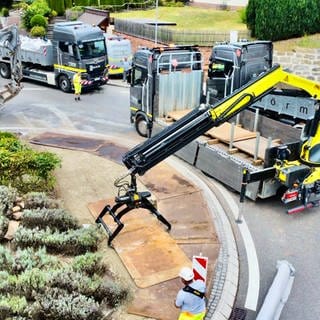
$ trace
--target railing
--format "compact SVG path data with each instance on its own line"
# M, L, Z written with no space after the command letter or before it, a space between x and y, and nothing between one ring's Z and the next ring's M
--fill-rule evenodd
M174 27L170 28L166 26L162 26L159 22L156 27L155 22L149 23L139 22L115 18L114 23L114 28L116 32L124 33L130 35L153 41L155 38L157 29L157 42L165 44L173 43L178 45L183 44L190 45L195 44L201 46L211 46L217 42L230 41L230 31L215 32L210 30L197 30L193 31L189 30L186 31L182 30L174 30ZM238 31L238 39L250 39L250 35L249 31Z

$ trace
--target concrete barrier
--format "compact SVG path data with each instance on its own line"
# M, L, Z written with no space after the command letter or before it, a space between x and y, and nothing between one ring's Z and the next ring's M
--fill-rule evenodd
M288 299L293 283L295 272L295 270L291 264L285 260L277 261L277 267L278 271L271 286L268 291L267 295L256 319L257 320L278 320L282 311L284 305Z

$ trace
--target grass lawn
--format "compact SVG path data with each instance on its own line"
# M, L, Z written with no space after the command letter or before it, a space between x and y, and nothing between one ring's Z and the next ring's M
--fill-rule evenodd
M204 30L225 31L234 30L243 31L247 29L246 24L241 22L240 11L233 11L219 10L204 8L200 8L189 6L183 7L158 7L157 13L155 9L143 10L130 10L117 13L111 13L111 17L125 19L139 18L154 19L171 22L175 22L177 26L172 28L180 30ZM308 48L320 48L320 34L316 34L314 35L281 41L274 42L275 50L284 51L292 50L297 47Z
M119 13L112 13L110 17L126 19L139 18L156 19L158 16L158 20L171 22L175 22L177 25L174 29L185 30L193 30L197 29L226 31L231 30L247 30L246 24L242 23L240 17L240 11L226 11L185 6L186 7L158 7L158 10L154 9L137 11L136 10L126 11Z

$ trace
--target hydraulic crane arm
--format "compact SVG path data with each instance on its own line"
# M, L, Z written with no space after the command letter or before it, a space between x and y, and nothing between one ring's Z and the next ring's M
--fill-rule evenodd
M271 91L277 84L282 83L305 90L309 95L315 99L319 99L320 95L320 85L312 81L292 74L284 71L278 64L268 71L264 73L236 91L225 99L212 106L201 106L188 114L173 124L163 130L158 134L132 149L123 156L123 162L130 171L131 175L136 174L142 175L148 170L157 164L185 146L192 141L203 134L211 128L216 127L225 122Z
M22 78L22 73L20 45L20 41L18 29L17 25L12 25L7 27L0 30L0 52L7 57L9 57L10 72L11 76L11 81L0 90L0 105L11 98L19 93L21 89L21 85L20 82ZM6 67L6 64L0 63L0 68ZM1 53L0 56L1 59Z
M119 191L113 207L106 205L95 221L102 224L109 236L108 245L114 239L124 226L120 219L132 209L139 208L147 209L152 214L170 230L171 225L158 211L147 198L151 195L149 192L137 192L136 174L142 175L148 170L157 164L185 146L196 138L203 134L211 128L218 126L231 118L268 93L279 83L284 83L302 89L315 99L319 99L320 95L320 85L310 80L293 75L282 70L279 66L275 66L236 91L225 99L212 106L201 106L188 114L150 139L132 149L123 156L123 162L130 171L127 175L131 175L131 183L122 180L126 177L118 178L115 183ZM318 153L318 149L312 152L312 138L317 139L317 130L312 130L313 132L308 139L304 153L309 154ZM109 214L118 226L114 231L110 229L103 218L105 214ZM281 177L289 165L285 165L284 168L280 167L277 170ZM317 186L320 194L320 177ZM301 154L301 160L304 160Z

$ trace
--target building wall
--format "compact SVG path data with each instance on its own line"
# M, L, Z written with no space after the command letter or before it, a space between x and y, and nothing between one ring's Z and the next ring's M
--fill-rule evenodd
M281 65L283 69L287 69L291 72L309 79L314 80L320 83L320 49L309 49L299 48L294 51L286 52L282 53L275 51L273 57L274 63L277 63Z

